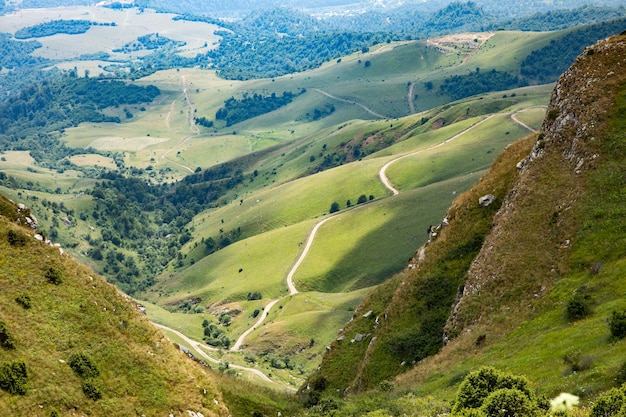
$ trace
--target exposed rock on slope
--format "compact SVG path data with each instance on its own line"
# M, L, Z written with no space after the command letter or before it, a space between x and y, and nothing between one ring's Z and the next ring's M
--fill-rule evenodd
M559 280L596 264L618 259L626 252L623 182L623 169L626 154L624 114L615 114L626 107L617 105L620 101L626 104L626 33L601 42L585 51L557 83L541 132L508 147L477 186L457 199L446 216L448 224L406 270L371 293L342 332L344 339L335 342L303 394L315 399L323 391L335 393L354 392L373 387L382 381L407 371L411 366L440 351L445 341L456 360L474 354L480 334L490 343L500 340L522 323L549 307L548 294ZM369 335L359 343L345 343L357 333ZM492 204L482 208L478 200L490 193ZM363 311L374 311L370 318L363 317Z

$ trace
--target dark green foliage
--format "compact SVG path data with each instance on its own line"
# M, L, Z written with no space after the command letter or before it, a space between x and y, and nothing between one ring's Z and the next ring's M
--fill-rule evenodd
M22 308L26 309L30 309L31 307L31 299L29 295L27 294L19 294L15 299L16 303L18 303Z
M250 96L246 93L239 100L232 97L226 100L223 107L218 110L215 117L216 119L225 121L227 127L263 114L271 112L290 103L296 97L305 91L296 94L286 91L280 96L273 93L269 96L264 96L257 94Z
M578 351L574 351L568 353L564 355L563 359L565 364L569 366L571 372L579 372L588 370L592 368L593 364L593 358L587 355L583 355Z
M357 204L362 204L366 202L367 202L367 196L365 194L361 194L363 195L360 195L357 201Z
M622 389L613 388L599 398L593 406L589 415L589 417L612 417L617 415L626 401L624 390Z
M15 246L24 246L26 242L26 235L20 232L10 229L7 234L7 239L10 245Z
M20 29L14 33L15 39L25 39L50 36L61 33L68 34L79 34L87 32L91 28L92 24L91 22L84 20L56 20L48 22Z
M54 267L48 267L44 275L47 280L51 283L55 285L57 285L61 284L63 280L63 276L62 272L58 269Z
M28 381L28 372L25 364L22 360L9 363L3 363L0 367L0 389L14 395L25 395Z
M518 77L507 72L499 71L495 69L486 72L480 71L477 67L476 71L470 73L466 75L457 75L446 78L440 87L440 92L447 95L455 100L491 91L506 90L520 86L520 81Z
M611 316L608 321L608 323L612 336L619 339L626 337L626 310L620 311L622 312L613 311Z
M214 323L209 323L205 326L203 321L204 330L203 331L204 335L203 340L208 344L212 346L217 347L229 348L232 342L225 332L218 325Z
M196 118L194 119L197 124L207 128L211 128L214 126L214 122L213 121L206 118L207 117L201 116L203 117Z
M568 32L558 39L551 40L550 44L538 50L534 51L523 60L521 66L521 73L527 80L543 84L553 82L571 65L579 54L588 46L593 44L599 40L622 31L626 23L626 19L622 18L613 21L587 26Z
M82 387L83 393L90 399L96 401L102 398L102 393L100 388L96 382L92 380L88 380L83 382Z
M0 321L0 347L4 348L5 349L15 349L15 339L10 333L5 323L1 320Z
M256 300L260 300L263 298L261 292L256 291L251 293L249 292L247 295L247 300L249 301Z
M91 378L99 376L99 371L96 366L91 360L88 356L83 353L76 353L71 355L68 363L72 370L78 375L84 378Z
M481 8L471 1L465 2L460 2L456 1L451 3L444 8L436 12L424 25L424 30L428 33L442 33L452 31L461 31L461 30L480 27L489 21L488 17Z
M590 315L592 311L591 304L591 296L585 293L583 288L576 291L573 295L568 301L566 308L566 316L569 321L576 321L584 318Z
M506 374L499 371L492 367L484 367L476 371L472 372L466 376L458 391L455 404L453 408L453 413L460 413L464 408L474 409L482 407L487 404L486 400L491 394L501 390L509 390L500 394L491 401L495 404L510 398L512 402L519 398L519 393L528 400L528 403L524 401L520 406L526 406L531 403L534 409L536 406L536 399L530 385L529 381L524 377ZM510 393L511 390L517 391L518 393ZM521 413L520 415L529 415Z
M340 210L340 207L338 203L337 202L333 202L330 207L329 212L330 213L334 213Z
M488 396L483 403L482 410L487 417L520 417L518 416L530 417L536 414L537 410L536 404L531 401L525 393L517 389L504 388L495 391Z

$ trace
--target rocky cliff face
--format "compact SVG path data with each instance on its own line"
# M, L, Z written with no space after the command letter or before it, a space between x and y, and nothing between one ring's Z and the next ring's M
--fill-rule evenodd
M519 176L494 219L493 231L488 235L480 252L469 269L468 277L446 326L445 337L451 338L478 325L484 326L493 324L491 317L501 313L517 317L513 312L527 314L540 307L542 299L553 283L565 275L573 268L584 268L590 265L576 265L570 257L581 228L582 203L593 192L588 176L612 155L612 145L606 135L610 128L607 124L616 100L626 81L626 36L622 35L601 42L585 50L570 69L561 76L554 89L546 117L536 142L529 156L518 163ZM503 326L490 327L498 331L505 331L515 324L505 321Z

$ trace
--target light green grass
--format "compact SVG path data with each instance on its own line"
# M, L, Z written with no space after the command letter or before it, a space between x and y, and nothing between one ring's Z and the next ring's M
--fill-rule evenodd
M391 182L401 190L414 188L474 171L488 168L499 153L510 143L528 134L528 130L513 122L508 114L496 116L473 128L454 140L440 147L410 156L399 160L387 169L387 174Z

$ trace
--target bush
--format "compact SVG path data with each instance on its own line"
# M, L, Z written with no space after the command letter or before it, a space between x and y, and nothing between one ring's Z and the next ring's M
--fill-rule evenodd
M90 380L86 380L82 385L82 389L84 393L88 398L93 400L96 401L100 399L101 399L102 395L101 390L97 384L94 381Z
M339 211L340 209L340 207L338 203L337 202L333 202L330 207L329 212L330 213L334 213Z
M62 272L57 269L53 267L49 267L46 271L45 274L45 278L51 283L55 285L58 285L62 283Z
M68 363L72 370L78 375L85 378L91 378L95 377L99 375L99 371L96 366L91 360L88 356L82 353L76 353L71 355Z
M617 388L613 388L599 398L592 408L589 417L609 417L616 416L624 404L625 398L623 391Z
M495 391L488 396L483 402L482 410L487 417L497 416L510 417L524 416L526 417L533 416L537 411L535 403L532 402L525 393L517 389L504 388Z
M578 372L588 370L592 368L593 364L593 358L587 355L581 355L581 353L577 351L573 351L568 353L564 355L563 359L565 363L569 366L572 372Z
M608 323L612 336L621 339L626 337L626 310L619 312L613 311L611 316L608 321Z
M28 374L26 366L22 360L10 363L5 363L0 366L0 389L14 395L25 395L26 391L26 387L28 380Z
M15 349L15 341L14 337L10 334L5 323L4 322L0 320L0 346L6 349Z
M452 410L453 414L461 413L464 409L477 409L483 407L486 403L486 399L494 392L504 390L513 390L518 392L525 396L528 402L535 410L537 401L529 382L525 377L514 375L505 374L492 367L484 367L476 371L472 372L466 376L458 391L455 404ZM506 397L514 397L518 394L505 393L500 395ZM504 401L501 397L496 401ZM526 407L526 402L520 405ZM483 410L487 416L487 411Z
M566 309L566 316L569 321L576 321L585 318L591 314L591 297L578 291L577 291L569 301L568 301Z
M25 309L30 309L31 307L31 300L29 295L25 294L19 294L15 299L16 303L17 303L22 307Z
M618 372L616 377L616 381L619 385L626 384L626 362L624 362L620 368Z
M8 241L10 245L15 246L24 246L26 242L26 237L23 233L17 232L13 230L9 230L7 236Z

